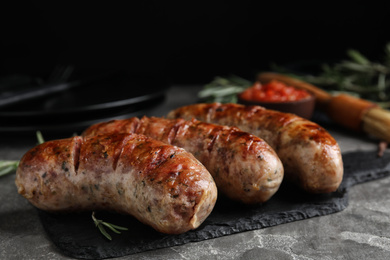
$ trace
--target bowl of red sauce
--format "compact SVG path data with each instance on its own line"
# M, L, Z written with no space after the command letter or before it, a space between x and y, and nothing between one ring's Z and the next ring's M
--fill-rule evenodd
M272 80L268 82L264 82L257 81L250 87L238 94L238 102L247 105L258 105L272 110L276 110L287 113L292 113L304 118L309 119L312 117L315 105L315 96L311 93L305 90L294 87L277 80Z

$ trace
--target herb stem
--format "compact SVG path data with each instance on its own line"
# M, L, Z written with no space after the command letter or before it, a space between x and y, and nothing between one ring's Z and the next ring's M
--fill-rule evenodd
M41 132L40 131L36 131L36 136L39 144L41 144L45 142L45 141Z
M109 240L112 240L112 238L110 234L105 230L104 226L107 227L114 232L118 234L120 234L122 233L118 230L128 230L128 228L119 226L109 223L105 222L102 220L97 219L95 216L95 211L93 211L92 214L92 218L94 222L94 223L98 228L101 233Z
M19 161L15 160L4 160L0 161L0 176L2 176L10 173L16 171L17 168L19 164Z
M390 42L386 44L384 51L384 57L382 62L377 62L371 61L358 51L353 49L347 50L348 59L338 62L333 65L325 64L322 65L322 71L315 76L313 75L297 75L291 72L287 73L291 76L315 85L322 87L325 91L332 92L336 91L343 92L352 92L360 98L365 99L378 104L385 108L390 108ZM274 67L275 70L286 74L287 69Z
M213 81L203 87L203 89L198 93L198 97L203 100L207 102L236 103L237 101L237 94L241 93L247 88L253 84L251 82L245 79L235 75L233 75L227 78L219 77L215 77Z

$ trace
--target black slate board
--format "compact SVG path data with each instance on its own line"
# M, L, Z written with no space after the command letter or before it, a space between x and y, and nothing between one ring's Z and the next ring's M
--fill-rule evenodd
M66 255L77 258L90 259L98 259L118 257L155 249L174 246L223 236L246 231L264 228L286 223L329 214L341 211L348 206L348 189L356 184L381 178L390 175L390 153L385 153L383 157L378 157L376 151L370 152L352 152L343 154L344 168L344 179L338 191L330 194L309 195L283 183L278 192L267 202L262 205L254 206L247 206L232 202L223 198L219 198L214 210L202 225L196 230L179 235L169 235L158 233L151 228L140 223L132 217L105 212L97 212L97 218L119 225L128 227L130 231L124 231L120 235L112 234L113 240L109 241L102 236L94 225L90 213L71 214L67 215L51 214L38 210L40 219L49 237L58 248Z

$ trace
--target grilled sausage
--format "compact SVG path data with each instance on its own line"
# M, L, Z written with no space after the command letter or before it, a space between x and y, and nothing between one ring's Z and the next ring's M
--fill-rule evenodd
M233 127L221 126L198 121L199 120L186 121L182 119L176 119L172 120L163 118L150 117L137 118L135 117L123 120L115 120L94 125L85 130L83 136L90 136L111 132L129 132L142 134L169 144L181 147L192 153L209 171L214 178L219 191L231 199L248 204L262 203L270 199L273 194L277 191L282 181L284 171L280 160L272 148L260 138Z
M235 126L243 130L263 138L276 152L282 161L285 171L285 179L298 185L309 193L328 193L337 190L342 180L343 174L343 165L341 153L338 145L334 138L324 129L315 123L292 114L269 110L259 106L247 106L236 104L226 104L214 103L212 104L196 104L182 107L170 112L167 117L170 118L183 118L188 120L194 118L202 121L224 125Z
M16 184L19 192L35 206L43 210L55 212L87 211L92 210L108 210L131 215L160 232L171 234L179 234L198 227L212 211L217 199L217 189L212 177L200 162L183 149L166 144L141 135L131 134L98 135L85 139L79 136L70 138L50 141L37 146L26 153L21 160L16 173Z

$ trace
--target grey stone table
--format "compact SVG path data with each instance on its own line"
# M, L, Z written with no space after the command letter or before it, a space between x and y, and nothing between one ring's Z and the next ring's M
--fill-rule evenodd
M359 259L390 259L390 177L377 180L354 186L349 193L349 206L343 211L333 214L266 228L179 246L140 253L123 257L118 259L259 259ZM14 173L0 178L0 259L70 259L65 256L54 246L45 233L40 222L36 211L25 199L18 195L14 182ZM199 86L173 86L169 91L164 103L149 111L146 115L153 116L163 116L168 111L177 107L191 103L196 102L196 96ZM17 160L36 143L35 136L4 136L0 137L0 159L10 159ZM344 131L328 129L339 143L342 152L366 150L377 151L377 141Z

